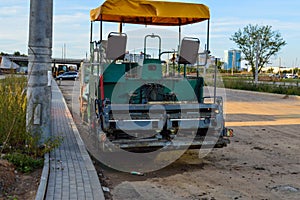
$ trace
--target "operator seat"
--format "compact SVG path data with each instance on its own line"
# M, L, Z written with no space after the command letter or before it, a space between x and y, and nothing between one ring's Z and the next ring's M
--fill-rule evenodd
M111 32L108 36L106 54L106 58L112 60L123 60L125 55L126 49L127 37L128 36L124 33Z
M182 41L180 47L179 55L178 64L194 64L197 62L197 58L200 44L200 40L197 38L186 37L182 39Z

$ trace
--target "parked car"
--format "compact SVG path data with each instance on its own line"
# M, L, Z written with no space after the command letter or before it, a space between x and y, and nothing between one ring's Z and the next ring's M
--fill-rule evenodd
M75 80L79 77L78 72L73 71L71 72L64 72L64 73L57 76L56 79L57 80L61 79L64 80Z
M296 73L293 77L294 79L298 79L299 78L297 74Z
M281 78L280 74L269 74L269 77L274 78Z
M298 79L298 75L296 74L286 74L282 77L285 79L287 78L294 79Z
M283 78L285 79L289 78L293 78L294 75L292 74L284 74Z

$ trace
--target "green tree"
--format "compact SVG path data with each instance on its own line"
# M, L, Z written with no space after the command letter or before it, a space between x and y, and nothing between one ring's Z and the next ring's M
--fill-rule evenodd
M263 26L253 25L249 24L241 30L241 28L231 36L230 40L234 41L245 56L244 59L248 61L251 67L252 67L253 77L255 77L256 56L258 55L258 72L260 72L263 66L268 63L270 58L280 51L282 47L286 45L286 43L283 39L278 31L272 31L272 26L267 26L269 25Z
M21 53L19 51L15 51L13 55L16 56L21 56Z
M217 62L217 67L220 71L221 69L224 64L225 63L219 60Z
M1 52L0 54L1 56L5 56L10 55L4 52Z
M274 69L273 68L269 68L267 71L267 73L273 73L274 71Z

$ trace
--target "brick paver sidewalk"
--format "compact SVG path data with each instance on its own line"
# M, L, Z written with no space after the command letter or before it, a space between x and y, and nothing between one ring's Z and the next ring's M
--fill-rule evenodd
M104 195L95 169L90 158L80 137L79 133L73 120L70 112L66 105L64 98L55 81L52 81L52 106L51 110L52 126L52 136L59 136L63 137L63 141L60 147L50 153L50 171L46 194L46 200L51 199L55 200L62 199L87 199L104 200Z

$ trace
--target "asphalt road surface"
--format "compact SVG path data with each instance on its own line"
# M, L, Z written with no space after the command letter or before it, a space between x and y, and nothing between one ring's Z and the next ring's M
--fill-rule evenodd
M235 136L231 140L231 144L224 148L212 150L208 155L200 159L199 156L207 152L196 150L191 150L187 152L178 160L165 168L139 176L113 170L97 163L96 167L102 172L101 178L111 191L107 198L117 200L153 199L157 200L162 199L182 200L191 199L211 200L242 199L300 199L300 97L231 90L218 90L218 94L223 96L225 100L224 108L226 115L226 126L234 129ZM78 117L78 108L77 103L79 87L79 83L72 81L62 81L61 89L69 106L73 113L75 121L84 140L87 128L81 123Z

